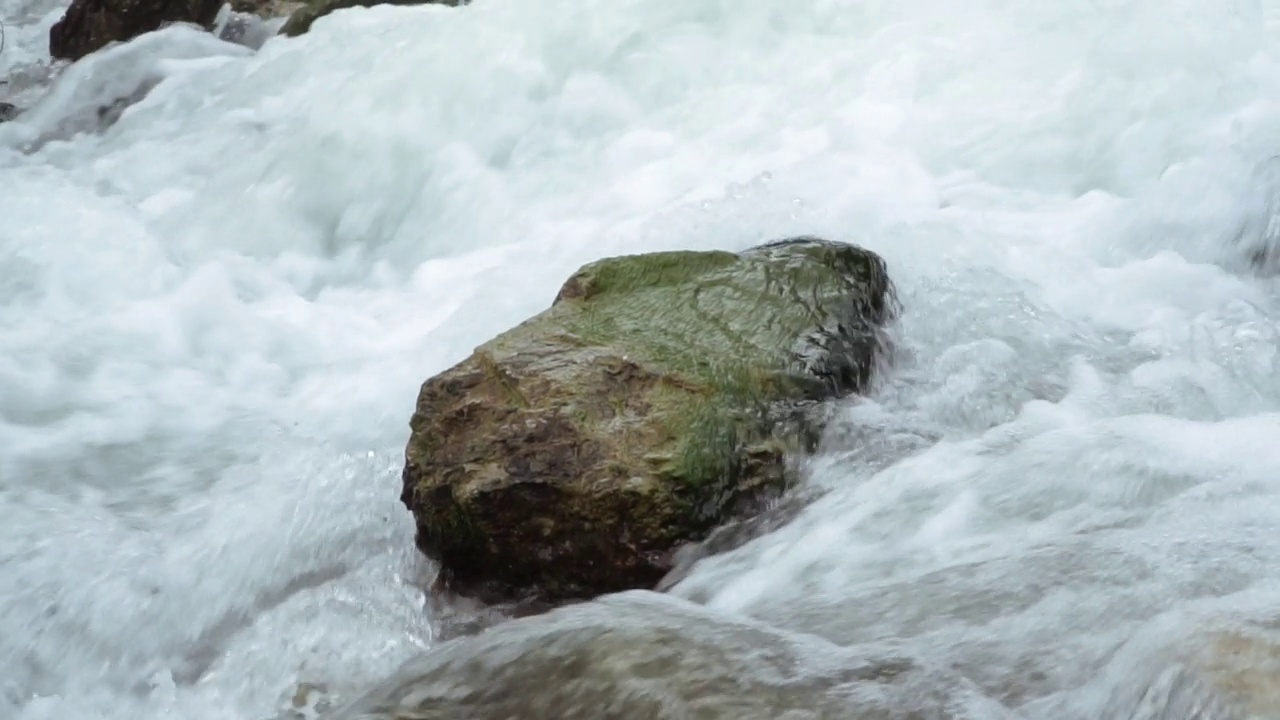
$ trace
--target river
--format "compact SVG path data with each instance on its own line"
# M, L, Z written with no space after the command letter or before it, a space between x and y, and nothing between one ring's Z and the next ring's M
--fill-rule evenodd
M1280 622L1280 235L1280 3L1237 0L750 0L478 0L464 8L387 6L336 13L298 39L271 39L258 52L175 26L93 56L49 81L46 34L63 7L47 0L2 0L1 94L30 110L0 128L0 713L23 720L265 719L283 707L298 683L324 683L350 695L433 646L438 628L422 597L431 569L413 551L411 519L398 501L403 449L418 385L490 337L544 308L576 266L606 255L661 249L742 248L787 235L811 234L858 243L884 255L903 304L894 362L867 397L845 404L806 480L830 491L791 525L701 566L672 592L727 616L743 615L850 647L889 640L959 671L993 702L1029 717L1065 717L1142 658L1196 651L1224 633L1263 638ZM143 98L103 122L96 108L135 93Z

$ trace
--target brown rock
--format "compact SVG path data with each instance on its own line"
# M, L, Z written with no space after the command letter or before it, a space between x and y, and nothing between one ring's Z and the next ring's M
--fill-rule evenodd
M673 566L673 551L685 542L699 540L724 520L747 514L779 494L788 483L787 452L812 447L820 424L810 409L825 399L856 391L868 380L880 342L878 327L890 314L891 290L882 259L856 246L800 237L736 254L724 252L675 252L615 258L588 265L567 281L550 309L485 344L467 359L423 384L411 425L402 498L417 518L419 549L441 563L445 587L493 602L531 596L556 601L633 588L652 588Z
M100 49L113 42L126 41L172 22L185 22L211 29L223 0L75 0L62 19L50 29L50 50L51 57L75 60Z

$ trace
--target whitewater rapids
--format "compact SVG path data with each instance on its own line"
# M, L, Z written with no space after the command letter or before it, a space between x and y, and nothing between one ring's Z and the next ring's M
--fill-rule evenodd
M957 670L996 717L1086 718L1138 668L1205 648L1203 637L1262 636L1280 620L1280 222L1280 3L1237 0L784 0L478 0L464 8L384 6L336 13L299 39L271 39L258 51L175 26L92 57L50 79L45 44L63 6L43 0L0 0L6 35L0 95L30 109L0 129L0 717L21 720L261 720L277 715L299 683L322 683L341 696L358 692L433 645L436 629L421 592L431 570L413 552L411 520L398 501L402 454L417 386L488 338L544 308L575 267L604 255L677 248L733 250L805 232L861 244L885 256L904 305L894 367L864 402L847 403L808 479L831 492L790 526L700 567L673 591L727 617L742 616L843 646L888 641ZM138 101L103 123L96 108L122 97Z

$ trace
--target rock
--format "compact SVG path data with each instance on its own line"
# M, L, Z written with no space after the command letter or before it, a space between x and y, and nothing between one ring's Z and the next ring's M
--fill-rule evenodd
M307 5L299 0L232 0L229 4L233 12L255 15L263 19L281 18L288 17Z
M1128 720L1248 720L1244 712L1197 674L1183 667L1175 665L1168 667L1147 682L1124 688L1125 692L1115 694L1124 699L1116 703L1116 697L1110 698L1111 704L1095 716Z
M418 548L440 563L443 586L492 602L531 596L557 601L634 588L652 588L672 567L675 548L699 539L727 519L744 516L777 497L788 481L786 454L815 444L822 420L812 410L825 400L859 390L868 380L883 338L878 328L891 317L895 301L882 259L861 247L797 237L736 254L725 252L668 252L608 259L583 267L565 283L551 308L478 348L469 358L427 381L421 388L407 449L402 500L416 517Z
M20 112L16 106L12 104L4 102L0 102L0 122L5 122L16 118Z
M1099 704L1085 709L1087 716L1133 720L1239 720L1280 717L1280 646L1273 620L1263 617L1261 623L1233 621L1224 629L1220 618L1207 627L1189 628L1184 624L1157 623L1145 633L1136 633L1111 661L1112 668L1098 676L1092 688L1080 694L1081 699L1096 698ZM1055 717L1064 714L1058 708L1044 707L1038 716Z
M1230 630L1219 630L1196 638L1187 645L1193 650L1186 664L1198 671L1200 678L1223 697L1233 701L1252 717L1280 717L1280 629L1271 621L1257 624L1250 623Z
M113 99L108 103L97 106L95 112L97 121L94 126L95 131L100 132L114 125L128 108L142 101L159 82L156 78L147 78L130 93Z
M316 20L337 10L359 7L370 7L382 4L405 5L419 5L430 4L452 6L466 5L469 0L310 0L290 16L288 21L281 27L280 33L292 37L305 33Z
M233 43L240 44L255 50L260 49L269 40L277 35L290 16L305 7L306 3L299 0L232 0L229 4L230 10L220 28L219 38Z
M270 40L278 35L278 30L287 20L290 13L301 7L303 3L287 2L264 2L244 12L233 9L226 13L225 20L221 15L215 31L219 39L255 50L259 50ZM240 6L246 7L247 3Z
M405 666L384 684L329 716L329 720L509 720L653 720L696 717L705 720L812 720L831 718L939 720L968 717L958 684L899 656L865 656L814 637L787 633L758 623L727 619L699 606L655 593L634 591L556 610L541 616L508 622L481 635L445 643Z
M155 30L168 23L185 22L211 29L222 5L222 0L74 0L64 16L51 28L49 48L52 57L75 60L115 42L122 42Z

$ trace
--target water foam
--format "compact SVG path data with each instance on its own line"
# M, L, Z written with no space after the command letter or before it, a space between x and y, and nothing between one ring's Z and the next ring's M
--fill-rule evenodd
M575 266L606 254L669 248L739 248L804 231L862 243L886 256L904 299L899 365L870 399L851 406L811 479L832 491L791 527L698 568L675 592L849 644L894 638L962 668L994 703L1093 707L1080 696L1110 671L1114 649L1147 632L1181 632L1249 597L1275 599L1265 571L1277 557L1277 283L1256 250L1273 248L1270 165L1280 143L1274 6L1253 2L1015 3L661 0L479 0L464 8L386 6L337 12L300 39L271 39L258 53L176 26L102 53L64 72L23 118L0 127L0 514L12 521L0 528L0 699L22 718L272 717L300 682L324 682L351 694L432 642L408 520L396 503L398 462L417 385L491 335L542 309ZM57 7L6 3L13 45L0 60L9 71L36 63ZM96 109L123 94L129 102L103 124Z

